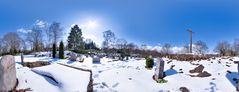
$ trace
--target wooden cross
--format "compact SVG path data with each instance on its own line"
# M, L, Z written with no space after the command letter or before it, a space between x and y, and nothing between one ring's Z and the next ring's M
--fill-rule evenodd
M186 30L189 32L190 32L190 53L192 53L192 35L194 32L190 29Z

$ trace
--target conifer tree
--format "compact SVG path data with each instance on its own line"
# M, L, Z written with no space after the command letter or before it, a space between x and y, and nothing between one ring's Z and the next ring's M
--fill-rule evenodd
M64 45L63 41L61 41L59 47L59 57L60 59L64 59Z
M52 48L53 48L52 54L53 58L56 58L56 44L54 43Z
M67 39L68 43L68 47L70 50L74 50L83 49L84 48L84 44L83 40L82 33L81 29L77 26L79 25L74 25L71 29L71 31L68 37L68 41Z

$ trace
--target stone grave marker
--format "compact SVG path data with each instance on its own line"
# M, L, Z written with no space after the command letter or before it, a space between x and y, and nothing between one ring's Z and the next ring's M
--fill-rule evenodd
M72 61L76 61L77 59L77 54L75 53L70 53L70 60Z
M156 62L155 76L155 79L163 79L164 75L164 60L162 58L158 58Z
M0 61L0 92L7 92L13 89L14 89L14 86L15 88L17 82L16 75L15 61L14 56L10 55L5 55L7 56L3 56Z
M98 56L94 56L92 60L94 64L95 63L100 63L100 58Z
M238 81L236 88L237 91L239 91L239 78L238 80L239 76L237 76L237 83ZM237 69L239 73L239 61L234 61L234 63L238 64Z
M24 65L24 57L22 52L21 55L21 64Z

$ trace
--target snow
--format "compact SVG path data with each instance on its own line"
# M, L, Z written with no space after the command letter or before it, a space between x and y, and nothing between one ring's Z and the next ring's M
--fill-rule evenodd
M89 83L90 76L90 72L87 72L78 70L71 68L58 64L52 64L47 66L41 67L40 67L32 69L33 71L42 75L46 75L52 77L56 80L58 85L62 91L67 92L74 92L78 91L81 92L85 92L87 91L87 87Z
M165 71L167 76L164 78L169 82L161 84L155 82L152 78L154 71L155 67L151 70L145 69L145 60L143 59L139 60L131 59L127 61L112 61L112 59L106 58L102 58L100 63L94 64L92 62L92 58L88 57L89 58L83 57L85 58L83 63L70 61L63 59L62 60L58 59L54 61L48 57L37 57L37 58L29 56L25 59L33 62L35 61L42 60L51 61L52 63L51 65L30 69L26 67L23 67L17 63L16 64L17 72L17 76L20 81L18 88L26 88L30 87L35 92L41 92L45 91L56 92L69 92L76 91L85 92L89 81L89 72L80 71L75 69L64 66L57 64L58 63L66 64L68 65L85 69L91 69L93 73L93 77L94 91L97 92L168 92L166 91L175 92L180 92L179 88L184 87L188 88L192 92L232 92L236 91L236 83L232 78L237 78L238 74L237 69L237 65L228 59L217 58L215 60L211 59L210 61L206 60L189 62L183 61L172 60L172 62L168 63L169 59L163 58L165 62ZM201 64L204 66L204 70L212 74L212 76L203 78L197 77L192 77L189 75L197 75L189 73L189 69L190 71L199 65L193 65L190 63L197 64ZM45 75L53 77L58 83L57 83L46 77L41 75ZM235 61L239 61L239 57L234 57L233 60ZM16 62L20 60L19 56L16 56ZM173 69L169 69L172 65L176 65ZM177 73L182 69L183 73ZM219 59L220 59L221 63L218 63ZM231 73L226 72L229 70ZM27 83L24 81L27 80ZM38 85L41 84L41 86Z
M17 74L17 78L19 82L17 89L22 89L31 88L32 91L39 92L58 92L60 91L57 86L55 86L54 82L50 79L46 77L40 76L40 75L35 73L30 69L26 67L22 67L21 65L17 64L16 63Z

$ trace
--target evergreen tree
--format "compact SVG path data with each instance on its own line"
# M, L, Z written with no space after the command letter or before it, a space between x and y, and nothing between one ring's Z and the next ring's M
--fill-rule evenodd
M54 59L55 57L56 59L56 44L54 42L53 47L52 55Z
M84 48L84 44L82 35L82 31L81 30L78 26L79 25L74 25L71 29L71 31L68 37L68 48L72 50L84 49L82 48Z
M59 47L59 57L60 59L64 59L64 45L63 41L61 41Z
M99 49L93 41L89 39L86 39L86 41L84 43L85 46L84 47L85 50L98 50Z

